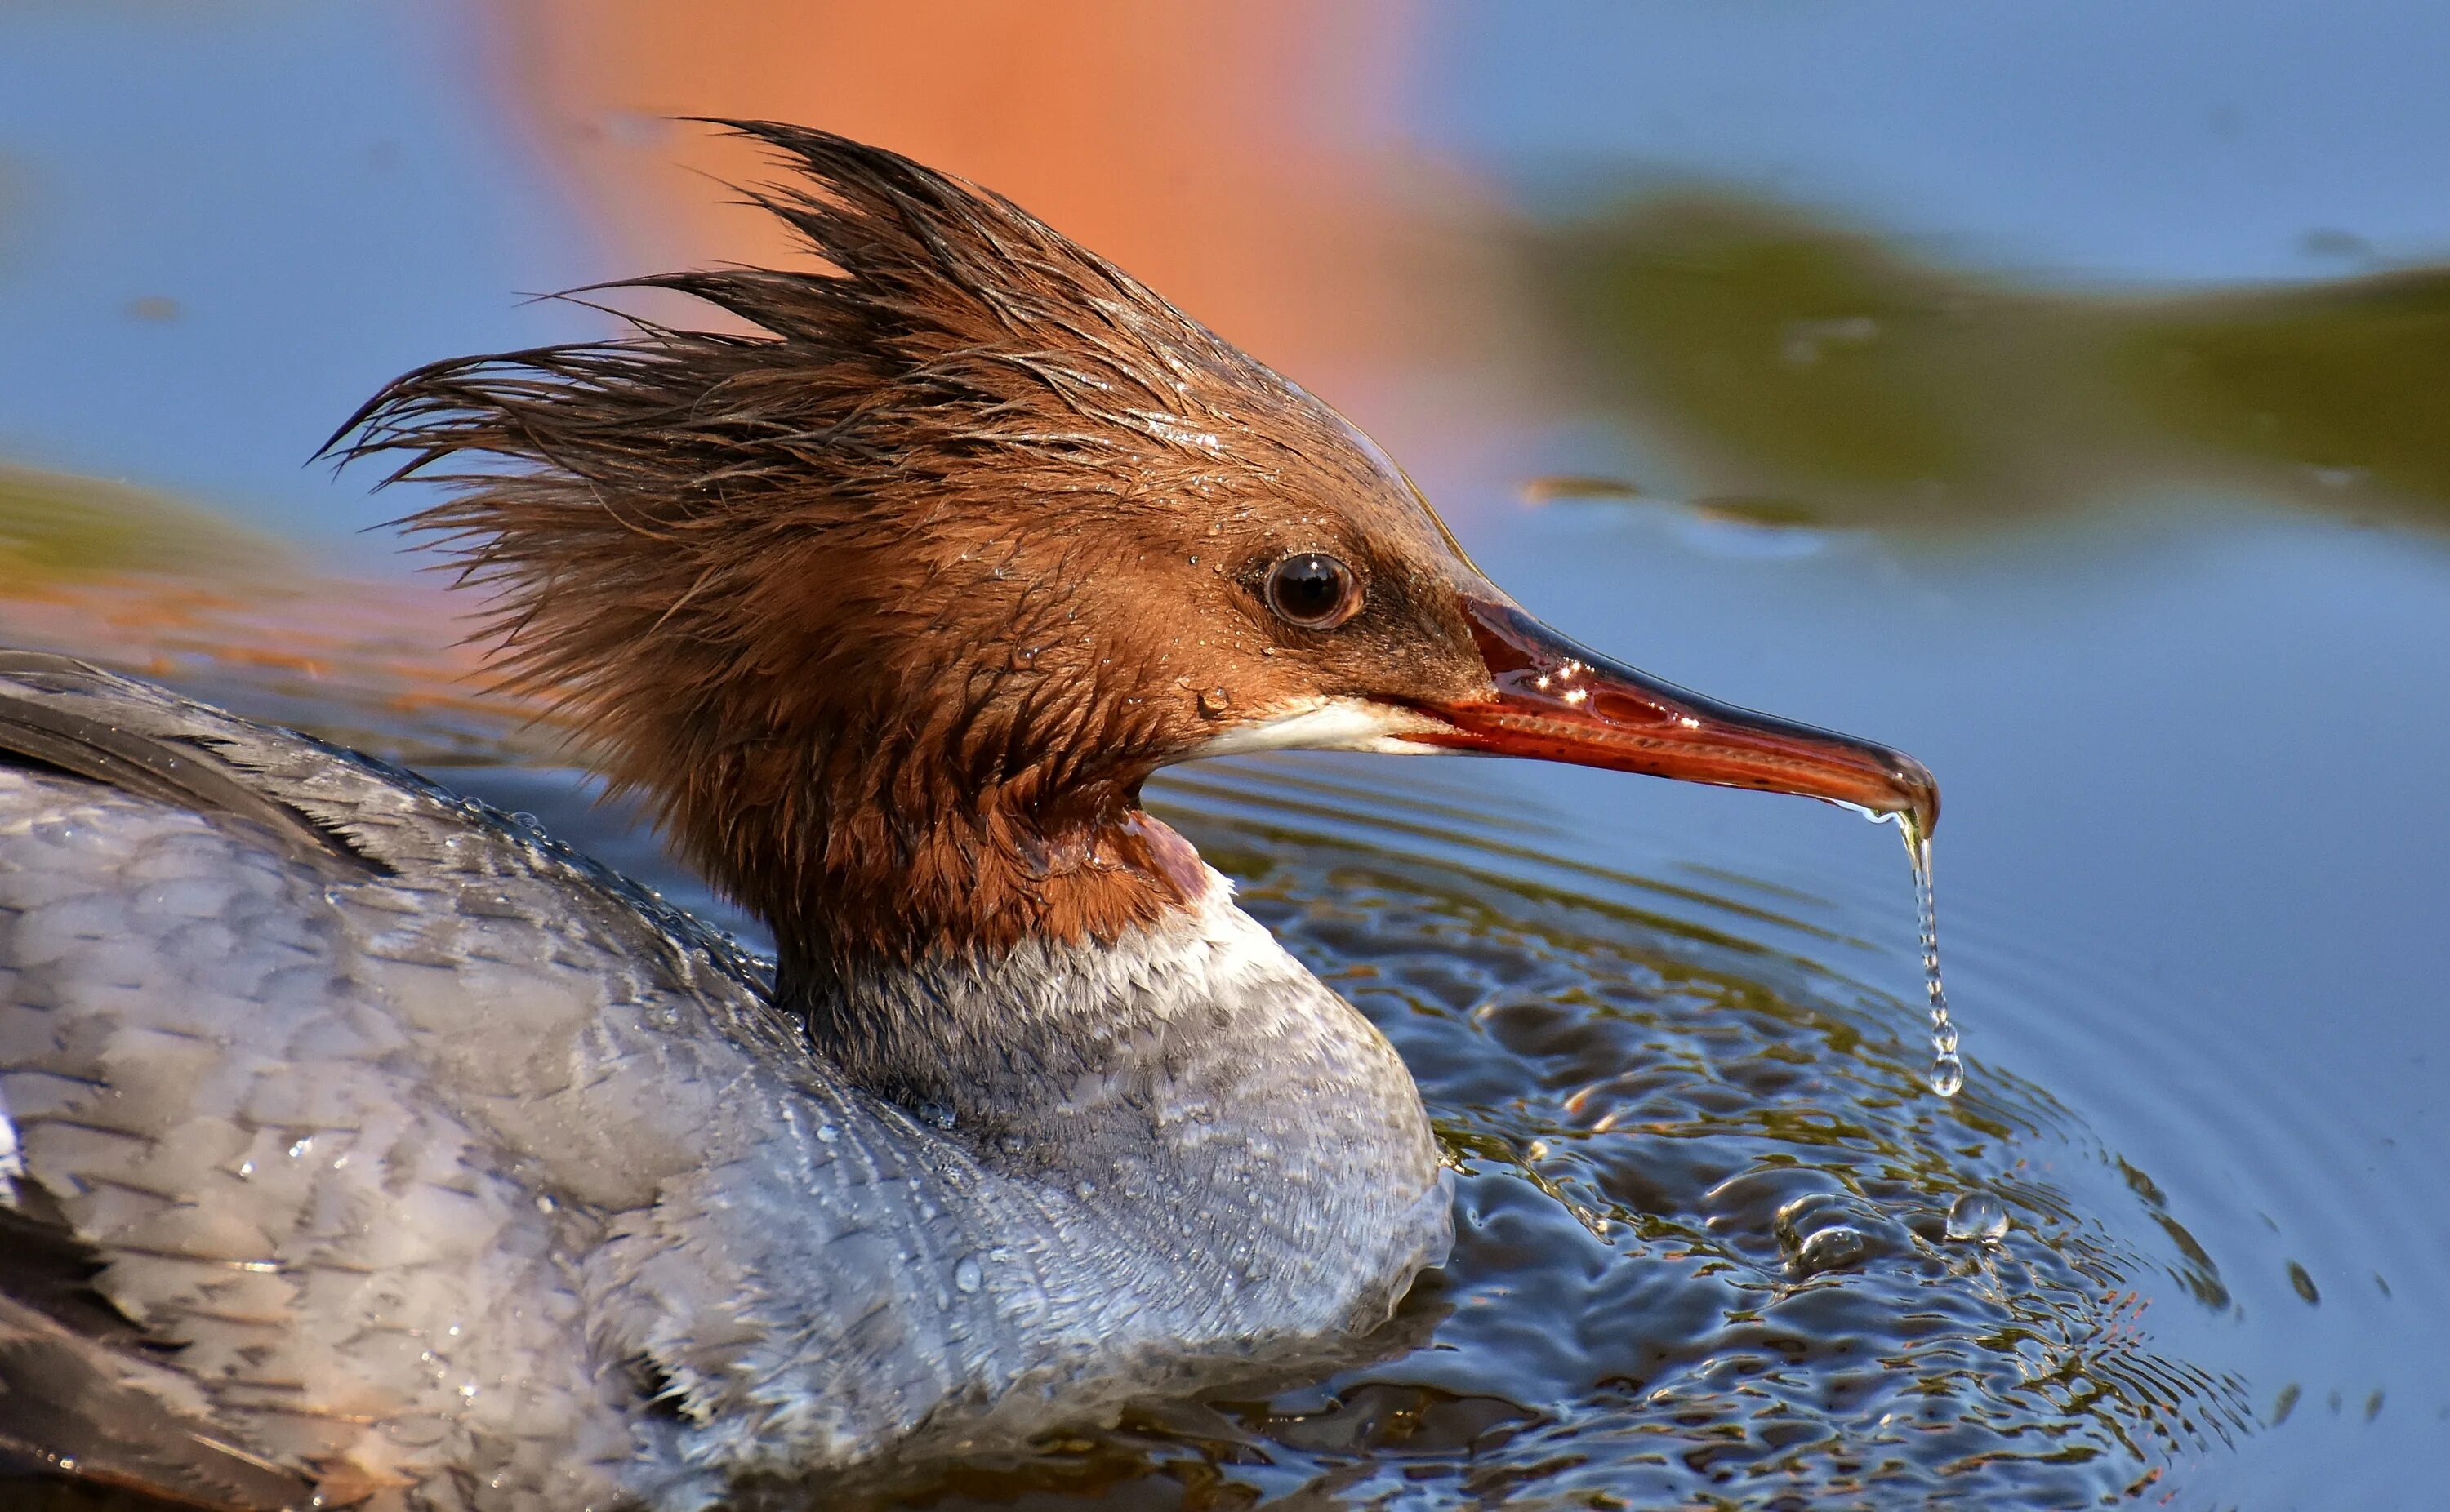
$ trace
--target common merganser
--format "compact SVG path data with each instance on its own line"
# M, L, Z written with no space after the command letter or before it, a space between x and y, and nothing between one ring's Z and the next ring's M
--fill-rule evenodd
M1340 416L1003 199L876 147L784 125L734 122L806 175L757 196L828 264L817 272L732 269L640 280L729 311L753 335L639 325L625 339L438 363L395 380L343 429L339 447L449 491L415 518L493 590L508 683L556 703L616 789L643 795L681 855L772 928L771 965L527 826L381 763L56 656L0 655L0 1444L61 1472L218 1508L697 1509L752 1483L822 1478L988 1445L1370 1329L1450 1244L1449 1185L1413 1081L1384 1037L1234 904L1230 884L1138 803L1144 779L1173 762L1284 748L1527 755L1936 817L1933 778L1895 750L1704 701L1547 631L1479 573L1401 471Z

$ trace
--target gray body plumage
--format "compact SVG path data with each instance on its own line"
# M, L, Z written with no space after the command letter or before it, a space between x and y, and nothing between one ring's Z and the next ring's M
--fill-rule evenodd
M402 772L61 660L13 656L0 666L0 717L40 759L0 763L0 1445L122 1468L230 1505L275 1505L313 1487L420 1508L696 1507L743 1476L823 1474L907 1451L1004 1442L1220 1361L1371 1326L1449 1242L1448 1194L1412 1082L1382 1037L1235 907L1218 877L1192 909L1110 947L1022 947L1005 959L838 984L899 1022L945 1026L937 1084L883 1094L849 1085L798 1019L770 1003L763 963L579 856Z

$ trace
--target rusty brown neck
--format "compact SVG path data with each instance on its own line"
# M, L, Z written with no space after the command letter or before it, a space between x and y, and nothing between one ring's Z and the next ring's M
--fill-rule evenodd
M689 781L656 783L671 827L697 863L772 928L778 947L777 1000L804 1019L814 1045L853 1080L898 1097L924 1093L963 1042L985 1033L1024 1040L1029 1025L962 1025L937 1009L943 996L881 987L924 976L986 975L1028 952L1102 946L1159 925L1199 901L1209 882L1192 846L1138 807L1139 770L1053 783L1042 762L958 781L915 750L778 740L728 746L692 765Z
M1144 1007L1100 988L1101 976L1076 963L1119 948L1125 940L1159 940L1212 901L1206 870L1191 846L1170 828L1135 808L1118 818L1049 838L1023 834L1017 854L987 858L982 879L1021 872L1026 883L988 887L1005 901L999 911L946 914L926 938L868 936L860 949L836 944L864 908L788 937L778 963L777 998L803 1021L813 1046L851 1080L931 1116L962 1115L977 1133L982 1122L1022 1123L1060 1092L1093 1048L1143 1026L1121 1021ZM863 900L892 907L895 900L870 894Z

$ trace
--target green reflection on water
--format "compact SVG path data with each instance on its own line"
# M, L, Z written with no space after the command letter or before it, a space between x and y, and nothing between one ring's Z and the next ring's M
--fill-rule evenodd
M156 573L191 577L260 571L276 563L282 553L276 543L199 509L124 484L0 463L0 589L104 575Z
M2305 288L2199 299L2167 305L2125 334L2113 354L2113 377L2172 432L2220 452L2290 470L2321 469L2322 498L2360 484L2438 520L2450 509L2450 268L2425 268Z
M1599 395L1694 470L1695 492L1779 501L1787 521L1943 527L1993 524L2106 500L2221 488L2348 515L2450 524L2450 269L2411 269L2333 281L2149 297L2024 286L1922 260L1894 241L1734 195L1685 190L1538 232L1530 255L1553 334L1582 360Z

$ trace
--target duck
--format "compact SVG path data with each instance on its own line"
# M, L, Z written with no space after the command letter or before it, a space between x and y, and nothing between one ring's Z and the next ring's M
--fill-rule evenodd
M436 493L406 523L457 562L507 688L549 706L613 792L636 796L677 856L771 930L772 955L752 951L538 830L395 766L54 653L0 653L0 1455L40 1471L227 1512L355 1505L393 1512L692 1511L772 1486L836 1487L921 1460L982 1452L1267 1362L1335 1360L1448 1255L1452 1185L1414 1081L1384 1036L1235 904L1233 884L1140 804L1143 783L1175 763L1285 749L1516 756L1807 797L1935 824L1931 772L1891 748L1711 701L1587 649L1541 624L1483 575L1399 466L1339 414L1000 195L844 135L736 121L786 176L752 195L811 255L809 268L719 267L635 281L722 313L703 330L646 320L602 339L433 363L392 381L326 447Z

